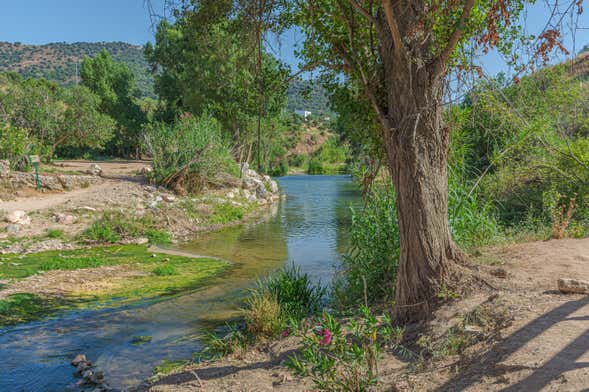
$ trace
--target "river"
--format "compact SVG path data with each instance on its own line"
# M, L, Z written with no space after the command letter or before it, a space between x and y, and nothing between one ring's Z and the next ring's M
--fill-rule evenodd
M136 385L150 376L153 368L163 361L189 358L202 347L200 339L205 333L221 326L236 315L245 294L257 278L265 276L289 263L297 265L315 280L325 285L329 284L346 248L350 217L350 205L359 202L359 193L348 176L286 176L278 179L281 191L287 198L271 208L268 218L257 224L248 224L198 236L189 242L178 246L179 250L226 259L234 263L232 267L197 290L173 297L137 303L126 307L63 312L49 319L0 329L0 391L53 391L76 390L73 369L69 362L78 353L85 353L104 374L111 388L122 389ZM140 345L132 345L132 336L152 336L151 342Z

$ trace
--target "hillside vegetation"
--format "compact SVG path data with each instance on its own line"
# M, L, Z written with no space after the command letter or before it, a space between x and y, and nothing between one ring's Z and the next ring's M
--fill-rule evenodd
M126 63L134 75L139 89L143 96L154 96L153 85L154 81L143 54L143 47L122 42L99 42L91 43L87 42L67 43L51 43L43 45L31 45L18 43L0 42L0 72L16 72L25 77L42 78L55 82L61 85L73 85L76 81L76 76L79 72L83 57L94 57L104 49L108 51L113 60ZM76 73L76 63L78 67Z

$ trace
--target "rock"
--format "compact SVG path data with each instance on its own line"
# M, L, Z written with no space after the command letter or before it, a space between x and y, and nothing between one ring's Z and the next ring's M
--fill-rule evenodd
M62 224L68 225L72 224L76 221L76 217L72 215L66 214L58 213L54 215L54 218L57 223Z
M243 188L248 190L252 190L257 188L259 185L263 185L262 181L259 180L255 178L249 177L247 177L243 179L242 184Z
M147 203L147 207L151 209L156 209L158 205L158 202L156 200L152 200Z
M94 372L92 376L89 379L89 381L95 384L102 384L104 381L104 373L99 371L98 372Z
M7 160L0 160L0 178L6 178L10 176L10 162Z
M91 163L89 169L85 172L88 174L95 176L101 176L103 172L101 168L98 164L94 163Z
M74 366L78 366L79 363L83 362L87 362L87 358L86 358L85 354L79 354L72 360L71 364Z
M141 245L149 243L149 239L144 237L140 237L134 240L135 245L136 244Z
M146 192L151 193L155 193L157 190L158 189L154 186L146 186L142 189Z
M256 202L257 200L256 196L252 194L250 194L247 196L247 200L250 202Z
M243 162L240 164L240 168L241 176L243 177L247 177L247 174L249 170L249 163L247 162Z
M273 180L272 180L269 182L270 186L270 191L273 193L278 193L279 190L277 182Z
M229 199L233 199L235 198L235 194L232 192L228 192L226 195L227 198Z
M557 281L559 291L566 293L570 293L589 294L589 282L585 281L568 278L562 278Z
M93 212L97 211L97 209L89 206L84 206L76 208L79 210L84 210L88 211Z
M269 196L270 196L268 191L263 183L260 183L256 189L256 194L257 198L264 199L265 199Z
M267 175L263 175L263 181L265 182L269 182L271 181L271 177Z
M19 232L20 230L20 226L15 224L10 224L6 226L6 232L10 234L15 234Z
M166 194L162 196L163 200L167 202L173 202L177 199L176 198L174 195Z
M141 171L141 174L146 176L152 173L153 171L152 167L148 166L144 166L146 167L141 168L140 173Z
M503 279L507 278L507 274L508 275L506 270L502 268L497 268L490 271L491 275L495 276L499 278Z
M82 374L87 370L91 368L91 362L81 361L83 362L78 363L78 365L76 367L76 371L80 374Z
M163 197L160 196L156 196L155 199L156 202L160 202L164 200Z
M5 221L9 223L17 224L22 225L28 225L32 222L31 221L30 217L27 215L25 211L17 210L10 213L5 217Z
M82 374L82 378L86 379L86 380L90 381L90 380L94 373L91 369L87 369L89 370L85 370Z

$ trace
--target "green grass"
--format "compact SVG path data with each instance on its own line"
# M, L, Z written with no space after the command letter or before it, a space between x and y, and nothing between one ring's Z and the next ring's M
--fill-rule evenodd
M9 295L6 299L0 300L0 326L12 325L37 319L48 313L55 311L63 305L63 301L56 298L44 297L33 294L26 293Z
M238 206L231 203L225 203L221 204L218 204L214 206L213 214L208 218L208 222L212 224L225 224L241 220L245 217L247 211L246 207Z
M55 239L62 238L63 238L64 233L63 230L57 229L48 229L47 232L47 238Z
M74 270L83 268L124 265L136 273L119 278L110 278L91 290L73 285L65 297L59 300L48 297L42 297L31 294L18 294L0 302L0 326L30 320L52 312L59 308L70 308L84 306L111 304L116 297L116 304L124 304L139 300L174 294L199 287L203 281L221 272L229 265L225 262L212 259L187 257L148 252L147 246L137 245L114 246L62 251L50 251L22 256L13 254L0 256L0 279L19 280L42 272L56 270ZM99 271L94 279L101 281Z
M160 276L165 276L178 275L178 271L174 265L167 264L165 265L159 266L157 267L152 271L155 275Z
M164 360L160 365L156 366L153 370L153 375L155 376L168 374L175 370L184 367L191 362L188 360L180 360L174 361L168 360Z

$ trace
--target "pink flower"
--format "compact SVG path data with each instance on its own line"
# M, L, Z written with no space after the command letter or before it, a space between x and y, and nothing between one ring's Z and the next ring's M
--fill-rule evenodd
M282 337L284 338L289 336L291 331L290 332L290 328L288 328L284 330L281 334Z
M322 345L328 345L331 343L332 339L332 335L329 329L325 328L322 330L321 330L319 335L322 336L320 343Z

